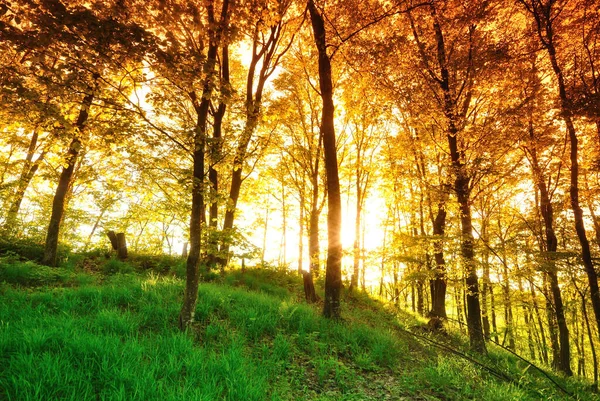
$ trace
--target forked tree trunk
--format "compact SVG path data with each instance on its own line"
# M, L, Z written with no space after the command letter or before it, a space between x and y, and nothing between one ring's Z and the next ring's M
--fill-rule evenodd
M588 280L591 300L599 335L600 335L600 291L598 283L598 277L592 261L589 242L586 234L582 208L580 207L578 182L579 174L578 151L578 139L572 118L571 103L567 95L566 85L562 69L558 62L555 44L554 21L552 17L554 2L528 4L525 0L520 1L533 16L536 21L537 32L542 44L547 51L554 74L557 80L561 114L566 126L569 140L571 168L570 175L570 196L571 208L574 214L575 228L581 247L581 255Z
M42 151L38 156L34 162L33 158L37 146L38 136L37 127L33 133L22 170L18 181L17 188L13 197L12 202L9 208L4 226L7 232L12 233L17 232L17 218L25 193L38 169L40 164L44 158L46 152Z
M466 292L467 325L471 349L480 353L487 353L482 325L479 295L479 288L476 263L474 257L473 234L470 193L470 178L464 160L463 150L459 149L458 138L460 130L457 124L458 119L464 116L469 104L461 106L462 112L458 112L459 107L451 89L450 75L443 32L437 16L435 7L431 4L431 12L437 45L437 57L440 75L438 83L443 95L443 111L446 118L447 128L446 133L450 153L451 165L454 176L454 191L458 200L461 225L461 260L465 274ZM468 94L465 99L471 99Z
M202 96L199 104L195 92L190 93L197 115L196 129L194 135L193 170L192 195L192 203L190 221L190 248L186 264L186 280L183 303L179 318L179 330L185 330L193 325L198 295L199 277L199 264L201 256L201 244L202 228L205 218L204 190L205 150L207 121L211 97L213 90L213 80L217 56L218 44L220 40L221 31L227 24L229 12L228 13L229 0L223 0L220 23L215 21L214 12L214 0L209 0L206 5L210 26L210 34L211 38L207 53L206 63L204 68L206 75L203 86Z
M324 20L315 5L313 0L308 0L308 8L310 13L315 43L318 51L319 77L320 94L323 102L321 125L327 182L328 198L328 252L325 282L324 316L330 318L340 318L340 299L342 283L341 263L342 255L341 230L341 202L334 123L334 111L332 73L331 65L327 49L326 33Z
M209 179L211 190L211 201L209 209L209 223L210 231L209 244L208 248L210 250L207 263L210 268L214 267L218 264L225 265L229 257L219 254L218 218L219 206L218 198L219 194L219 176L215 166L219 163L222 156L222 124L227 108L227 104L226 100L222 99L219 104L213 118L213 143L210 148L210 156ZM222 49L221 64L221 83L222 81L221 93L223 93L225 88L229 83L230 76L229 67L229 54L227 44L224 44Z
M552 300L553 310L556 316L556 320L559 333L559 337L558 350L557 358L554 361L555 366L566 375L571 376L572 372L570 365L570 355L569 332L566 320L555 260L555 255L558 243L554 228L553 206L550 198L550 194L546 185L546 181L539 164L537 153L535 144L528 150L531 165L535 182L539 192L540 210L545 227L546 251L545 261L547 264L546 270L552 295ZM529 136L532 141L536 140L532 117L530 115L529 124Z
M57 251L61 225L65 209L67 195L71 186L74 173L75 167L82 145L80 137L84 132L89 115L89 110L95 95L96 83L94 83L94 87L83 99L75 126L76 131L74 134L69 147L65 161L65 165L61 172L53 200L51 215L46 237L45 246L42 264L49 266L56 266L57 262ZM95 80L100 77L94 76Z

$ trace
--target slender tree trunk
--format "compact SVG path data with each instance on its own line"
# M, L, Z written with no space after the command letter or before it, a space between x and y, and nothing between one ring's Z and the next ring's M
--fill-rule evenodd
M313 276L319 277L320 273L320 263L319 226L320 209L319 208L319 170L321 154L322 136L320 133L314 164L314 167L311 176L312 195L311 202L311 209L309 219L309 245L310 271Z
M555 312L557 325L559 332L559 341L558 360L555 360L555 366L566 375L571 376L569 334L558 278L555 260L555 255L558 243L554 228L553 207L550 197L545 178L539 165L536 147L533 145L529 150L529 157L536 186L539 192L540 210L544 223L546 244L545 242L546 254L545 260L547 264L546 270L552 295L552 299L553 311ZM536 140L533 124L533 119L530 115L529 122L529 136L532 141Z
M533 308L535 312L539 329L541 340L541 354L543 362L548 366L549 360L547 350L547 344L543 322L541 316L538 305L536 299L536 293L532 281L529 281L532 300Z
M279 23L270 27L269 34L265 37L260 36L257 29L253 38L252 51L252 57L248 71L246 82L245 117L245 125L238 142L234 157L228 203L224 218L223 229L226 234L233 229L234 219L241 188L243 168L246 160L248 147L258 125L264 87L277 62L289 47L278 54L276 52L283 28L280 20ZM230 241L224 241L220 253L229 254Z
M494 339L495 343L499 341L497 324L496 317L496 310L494 292L494 287L490 281L489 291L490 297L490 298L491 320L492 318L492 327Z
M264 266L265 260L265 253L267 241L268 223L270 210L268 200L267 202L265 216L263 232L263 240L261 256L261 264L263 264Z
M559 338L557 332L557 328L556 311L554 303L552 296L549 292L548 287L549 287L548 280L544 277L544 290L546 302L546 311L548 324L548 328L551 347L552 352L553 356L552 361L553 368L560 369L561 358Z
M461 289L455 286L454 289L455 300L457 315L457 320L459 324L460 331L463 332L465 323L464 324L463 314L462 310L463 310L461 298L460 293L461 293Z
M282 192L282 232L281 251L282 259L280 259L280 264L285 267L287 263L287 221L286 200L285 185L283 181L281 186Z
M341 231L341 203L334 123L334 111L332 73L330 59L327 53L327 46L325 26L324 20L315 5L313 0L309 0L308 4L315 41L319 56L319 80L320 92L323 102L321 126L321 130L323 137L323 144L328 193L328 251L325 284L324 316L330 318L340 318L340 296L342 284L341 264L342 254Z
M209 0L206 4L209 22L214 26L209 29L211 38L207 53L207 57L204 69L206 75L203 86L202 96L199 103L194 92L190 93L197 115L197 120L194 138L192 195L192 203L190 221L190 245L186 265L186 282L183 303L179 318L179 330L185 330L193 325L198 295L199 277L199 265L201 257L201 247L202 227L205 222L204 184L205 174L205 152L206 134L208 113L213 90L212 80L214 76L215 68L217 61L218 42L220 41L220 29L227 25L229 0L223 0L220 24L226 24L217 28L214 13L214 0Z
M582 312L584 321L585 321L588 338L590 345L590 349L592 354L593 370L593 385L595 390L598 391L598 363L596 351L594 341L594 336L592 335L592 331L588 316L585 295L582 293L580 293L582 300Z
M7 214L5 225L6 231L12 233L16 232L16 222L19 210L26 191L41 163L45 156L46 151L42 151L35 161L33 159L37 145L39 135L36 127L33 132L31 140L20 176L17 187Z
M579 174L578 151L578 137L573 122L570 102L567 95L565 82L561 67L558 63L554 41L553 21L550 17L553 1L547 5L536 6L532 11L536 19L542 23L538 25L538 32L541 40L548 53L551 64L557 80L559 94L561 114L566 126L570 145L571 172L570 177L570 195L571 207L574 214L575 228L581 247L581 255L588 280L591 300L599 335L600 335L600 291L598 283L598 277L592 261L589 243L585 229L582 209L579 202L579 191L578 182Z
M486 353L486 349L482 326L477 271L474 255L470 192L470 178L458 145L459 128L456 120L461 117L456 113L457 107L456 100L451 90L450 75L448 68L444 37L441 26L438 21L435 8L431 5L431 11L434 22L433 27L436 35L437 47L437 56L441 79L437 81L443 93L443 111L446 118L447 128L447 137L450 153L451 164L454 175L454 190L458 201L461 224L461 260L465 274L467 297L466 303L467 309L467 325L471 349L480 353Z
M531 360L535 360L535 350L531 325L532 316L531 312L530 307L528 307L524 299L525 294L522 279L521 277L518 277L519 292L521 296L521 302L523 313L524 321L527 333L529 353Z
M484 338L488 341L490 338L490 322L488 314L487 296L490 290L490 274L489 257L489 253L486 249L483 252L483 268L482 301L482 322L484 333ZM482 227L482 236L484 236L484 230ZM488 239L484 237L484 242Z
M362 192L360 166L360 147L357 151L357 156L355 176L356 194L355 224L354 231L355 236L353 246L353 273L351 277L350 290L356 288L358 284L359 271L360 265L360 238L362 206Z
M75 124L76 130L70 144L66 158L65 165L62 170L52 204L52 210L46 238L43 258L42 263L49 266L56 266L57 262L57 252L61 222L63 218L67 194L71 186L75 167L82 145L80 138L85 129L96 88L94 87L84 98L82 102L77 120Z
M100 223L100 222L108 208L109 207L104 207L99 215L96 219L93 226L91 231L86 241L84 248L84 252L87 250L96 231Z
M219 194L219 176L215 167L222 157L222 124L227 108L227 101L221 100L213 118L213 142L210 148L210 164L208 176L211 188L211 201L209 211L209 224L210 230L209 247L209 255L207 263L211 268L218 264L225 265L228 258L218 253L219 249L218 245L219 241L217 230L218 230L218 220L219 204L218 200ZM229 58L228 45L224 44L222 49L221 62L221 78L222 84L221 89L221 93L225 92L225 87L229 85L230 76L229 67Z
M433 235L437 238L434 242L434 256L436 267L433 281L431 287L432 288L431 295L432 306L431 315L440 318L446 318L446 293L447 287L446 266L444 256L444 242L443 237L445 234L446 219L447 213L445 207L445 203L439 203L437 213L433 223Z
M303 245L304 235L304 212L305 204L304 189L302 189L300 193L299 219L299 233L298 250L299 254L298 263L298 273L302 275L303 269L303 255L304 249Z

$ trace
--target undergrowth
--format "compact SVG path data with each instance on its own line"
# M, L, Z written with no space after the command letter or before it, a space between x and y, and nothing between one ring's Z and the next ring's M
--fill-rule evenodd
M409 333L421 324L409 314L384 308L380 303L363 295L345 295L342 321L330 321L321 317L320 306L306 305L302 300L302 282L296 275L260 269L230 272L215 282L200 284L195 327L186 334L177 330L177 320L182 297L183 281L169 267L158 273L153 268L141 269L139 264L102 259L56 269L46 268L14 256L0 258L0 333L0 400L27 400L298 400L554 400L569 399L544 378L526 369L516 360L497 350L480 361L514 378L514 382L499 379L459 356L445 352ZM593 396L579 383L557 378L577 399L592 400ZM447 336L446 342L459 349L467 349L463 338Z

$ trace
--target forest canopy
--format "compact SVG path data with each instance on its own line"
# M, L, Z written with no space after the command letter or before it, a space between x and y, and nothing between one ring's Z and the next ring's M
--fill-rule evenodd
M39 262L49 266L61 264L61 245L78 252L115 248L123 259L129 253L178 255L186 259L185 290L179 323L183 330L194 322L199 282L211 272L249 263L302 273L308 302L318 302L312 280L324 278L323 315L340 319L340 291L363 291L432 319L463 325L473 351L484 354L490 340L562 373L598 379L596 348L600 343L600 294L598 283L600 244L600 3L596 0L200 0L9 0L0 5L0 236L3 241L33 241L45 246Z

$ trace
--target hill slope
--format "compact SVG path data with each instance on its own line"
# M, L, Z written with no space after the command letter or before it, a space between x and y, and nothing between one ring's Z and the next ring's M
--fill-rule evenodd
M301 281L293 275L265 270L233 271L213 282L200 285L196 327L191 333L180 333L176 327L183 285L182 279L153 273L105 275L75 272L67 269L45 270L29 261L24 263L12 258L0 258L0 347L0 399L15 400L296 400L548 400L571 399L592 400L594 396L574 380L554 379L574 396L569 397L543 375L517 359L497 350L475 363L451 351L466 349L462 336L454 335L433 337L410 314L386 309L379 303L363 296L345 296L342 322L332 322L320 317L320 307L303 304ZM134 269L110 260L113 268L103 268L105 272Z

